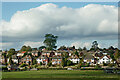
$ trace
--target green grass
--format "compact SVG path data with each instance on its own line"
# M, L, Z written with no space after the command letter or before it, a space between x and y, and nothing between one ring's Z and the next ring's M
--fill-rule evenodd
M25 80L23 79L27 80L28 77L29 79L29 80L31 79L32 80L36 79L41 80L48 80L46 79L51 80L49 79L54 80L64 80L62 79L69 80L78 80L82 79L91 80L104 80L102 79L107 80L118 80L120 79L120 75L114 74L107 74L105 73L101 70L97 71L93 70L70 70L72 71L66 70L40 70L38 71L28 71L12 72L3 72L2 75L3 80L7 80L11 78L11 80L13 80L13 78L17 78L18 80L20 77L20 80Z

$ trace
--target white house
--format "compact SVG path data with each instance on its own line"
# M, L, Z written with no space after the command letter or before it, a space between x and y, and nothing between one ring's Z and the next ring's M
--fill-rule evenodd
M73 55L69 57L68 60L72 61L74 63L79 63L80 59L79 58L77 55Z
M101 64L106 63L107 64L112 63L112 59L109 57L111 56L105 55L99 58L101 59L98 60L98 64Z
M95 65L94 61L95 62L93 55L87 54L89 55L86 55L83 61L85 62L83 63L89 63L91 65Z
M38 64L40 64L42 62L43 65L47 65L48 63L48 58L46 57L41 56L36 59Z
M26 54L26 51L25 51L17 53L17 56L23 56L25 52Z

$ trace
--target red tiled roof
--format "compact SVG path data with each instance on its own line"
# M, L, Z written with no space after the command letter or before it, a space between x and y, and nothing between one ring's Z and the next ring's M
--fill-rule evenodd
M22 51L24 52L20 52L22 53L26 53L26 51Z

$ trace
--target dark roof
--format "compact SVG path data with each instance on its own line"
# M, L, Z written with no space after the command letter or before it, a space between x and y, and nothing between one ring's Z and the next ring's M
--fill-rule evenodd
M87 54L89 55L86 55L84 59L94 59L93 55Z

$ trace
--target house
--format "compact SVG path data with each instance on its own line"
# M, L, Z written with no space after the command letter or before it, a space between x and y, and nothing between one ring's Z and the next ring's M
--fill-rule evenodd
M18 69L17 65L10 64L12 65L8 64L7 68L9 69L7 70L17 70Z
M94 60L95 62L93 55L89 54L88 54L84 57L84 61L83 59L84 63L89 63L89 65L95 65Z
M98 62L98 64L101 64L106 63L107 64L112 63L112 60L109 55L104 55L101 57L100 58Z
M29 55L27 55L21 59L21 63L30 64L28 65L32 64L32 57Z
M13 56L12 54L12 59L13 63L19 64L18 63L18 59L16 54L14 54ZM9 57L7 60L8 64L9 62Z
M8 54L6 52L2 52L2 54L0 56L0 63L2 64L6 64L7 62L7 58L8 60L7 56L4 56Z
M35 51L27 52L30 53L33 55L31 56L38 56L40 52L36 50Z
M77 55L73 55L69 57L68 60L72 61L74 63L79 63L80 59L79 58Z
M23 56L24 54L25 52L26 54L26 51L22 51L22 52L17 53L17 56Z
M56 56L53 56L55 57L52 57L52 65L60 65L62 61L62 57L58 56L60 57Z
M18 62L18 60L17 55L12 55L12 61L17 64Z
M37 60L37 64L43 63L41 64L46 65L47 65L49 60L50 59L46 56L40 55L42 56L40 56L35 60Z

